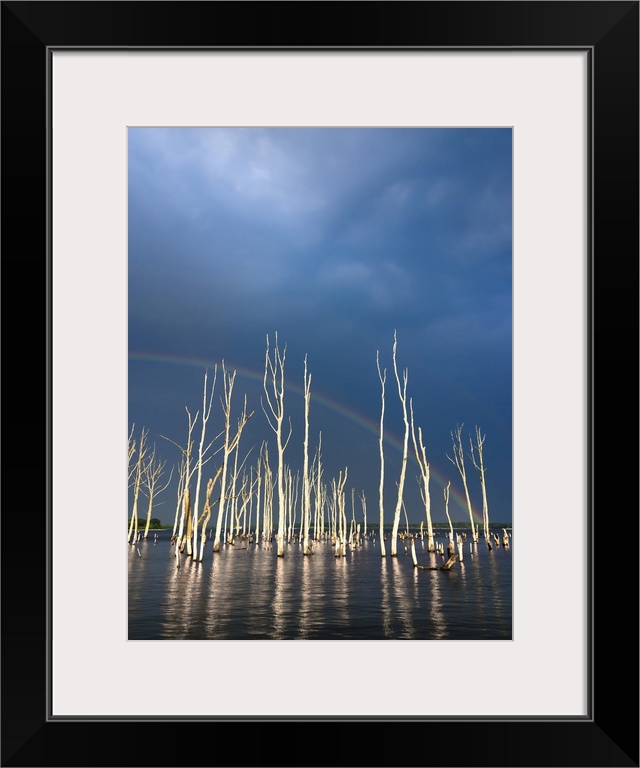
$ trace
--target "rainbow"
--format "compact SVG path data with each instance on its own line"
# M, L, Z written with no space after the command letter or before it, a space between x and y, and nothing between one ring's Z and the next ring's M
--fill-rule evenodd
M130 351L128 355L129 362L145 362L195 367L206 369L221 368L223 362L201 358L173 355L164 355L135 351ZM353 424L378 438L378 423L372 421L359 412L318 392L314 391L313 396L313 402L318 403ZM237 376L262 383L264 378L264 371L258 372L245 368L236 366L225 360L225 368L230 371L236 371ZM450 491L450 500L457 504L462 515L461 519L467 519L468 511L465 497L452 487ZM403 441L392 433L385 427L384 436L385 442L401 454L403 450ZM440 473L431 466L430 476L443 490L447 482ZM287 390L303 398L305 393L302 387L293 382L287 382ZM482 525L483 520L481 511L474 509L473 514L476 521ZM417 462L414 456L410 455L410 461L417 466Z

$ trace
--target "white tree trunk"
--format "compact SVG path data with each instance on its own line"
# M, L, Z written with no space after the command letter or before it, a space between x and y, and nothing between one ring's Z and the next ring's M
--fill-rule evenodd
M398 484L398 493L393 523L391 546L391 556L397 556L397 537L403 498L403 492L406 473L406 469L408 454L409 421L407 416L406 395L408 376L406 368L403 373L403 382L401 386L396 363L396 352L397 346L396 335L394 331L393 359L394 371L403 412L403 418L405 426L403 445L403 453L400 477Z
M283 440L284 398L284 375L286 351L286 344L281 354L278 347L278 336L276 332L275 339L274 361L271 360L269 352L269 339L267 334L265 365L265 370L263 386L271 417L262 406L269 424L276 436L278 455L277 480L279 509L278 518L277 556L284 557L284 544L286 532L286 505L284 475L284 452L291 435L291 427L287 439ZM266 382L269 375L274 395L270 395Z
M483 445L486 437L482 435L480 430L476 425L476 446L478 453L478 462L475 458L473 442L471 442L471 454L472 460L479 474L481 485L483 505L483 526L485 538L489 538L490 534L488 507L485 478L485 469L483 461Z
M311 501L311 480L309 474L309 427L310 393L311 375L307 373L307 358L305 355L304 366L304 400L305 422L303 454L303 479L301 537L303 544L303 554L307 555L311 553L309 538L310 515Z
M430 495L430 466L427 460L426 451L422 435L422 429L418 427L418 433L419 441L416 439L412 401L410 401L411 423L412 436L416 458L420 469L422 482L420 487L421 495L425 508L425 512L427 527L428 551L433 553L434 549L434 538L431 514ZM422 534L422 524L421 526L421 536Z
M386 551L384 533L384 462L383 439L384 426L385 394L386 369L381 373L379 362L379 351L377 354L377 368L382 390L381 401L381 414L379 432L380 473L379 492L379 526L380 548L381 556L386 557Z
M457 467L463 483L472 532L474 537L474 541L478 542L478 536L474 520L472 506L468 488L464 459L464 452L462 446L461 430L463 425L461 425L456 428L455 436L453 432L451 434L453 445L454 458L446 457Z
M449 539L451 546L453 546L454 538L454 532L451 519L449 513L448 506L449 508L450 482L450 480L447 485L444 489L445 509L446 516L449 523L450 531Z
M136 541L138 532L138 511L139 497L142 481L147 452L146 442L149 431L142 427L138 451L138 458L136 463L132 515L128 533L128 543L130 543L133 535L133 544ZM129 455L132 455L130 443Z
M214 368L214 379L208 404L207 403L207 384L208 372L205 368L203 391L202 426L196 468L197 476L196 483L195 496L193 504L193 515L194 519L193 532L193 552L194 556L198 561L198 532L199 500L201 484L203 466L205 462L205 455L209 446L205 447L204 443L205 439L207 422L210 415L215 387L215 382L217 374L217 365Z

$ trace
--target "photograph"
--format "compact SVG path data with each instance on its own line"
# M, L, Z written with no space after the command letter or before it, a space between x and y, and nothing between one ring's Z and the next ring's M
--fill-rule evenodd
M44 330L43 469L10 484L29 491L28 504L4 505L2 766L210 765L216 753L190 748L220 734L227 743L221 762L230 765L331 765L345 761L344 742L359 745L352 764L638 768L637 625L637 490L629 494L627 478L637 473L637 454L619 445L638 388L637 358L613 342L624 331L637 353L638 275L638 2L224 3L39 3L2 1L4 243L19 242L18 256L5 263L31 282L42 264ZM271 748L249 750L246 731L264 722L271 731ZM5 376L7 405L24 403L25 377ZM30 489L42 477L42 516ZM27 550L22 546L22 516L29 515ZM612 668L611 637L622 639Z
M507 640L512 638L512 129L507 128L132 128L128 132L128 416L129 420L128 639Z

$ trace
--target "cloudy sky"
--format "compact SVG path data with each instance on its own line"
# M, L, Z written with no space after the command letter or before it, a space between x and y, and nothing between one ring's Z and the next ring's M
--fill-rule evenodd
M294 472L302 467L304 427L303 393L304 359L311 375L310 448L312 458L321 432L325 481L329 482L348 466L348 517L354 489L357 519L361 519L360 495L365 494L369 526L377 520L380 463L377 431L381 412L381 387L375 360L387 371L385 401L385 504L387 520L392 519L400 470L404 426L391 355L396 331L398 372L408 371L407 397L412 399L416 429L421 426L431 469L432 516L445 521L443 487L451 480L450 514L453 520L468 520L460 474L446 456L453 456L451 433L461 424L466 449L477 425L485 436L484 455L490 521L511 521L512 467L512 140L510 129L332 128L153 128L129 128L129 241L128 246L129 426L145 427L168 472L180 459L175 443L187 444L187 407L193 416L202 408L204 370L218 373L208 436L212 440L222 428L222 366L237 371L232 403L232 424L236 424L247 396L247 410L255 412L242 436L241 455L249 454L247 465L256 462L263 439L269 440L272 469L276 464L275 439L262 410L266 340L285 349L285 416L294 428L284 459ZM410 522L424 520L415 459L409 459L404 498ZM153 515L173 522L176 495L174 483L159 499ZM468 456L467 473L476 519L482 521L481 484ZM207 466L213 475L220 456L214 456Z

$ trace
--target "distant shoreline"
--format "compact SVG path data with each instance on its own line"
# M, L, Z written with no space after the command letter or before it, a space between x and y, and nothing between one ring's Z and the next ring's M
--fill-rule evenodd
M512 523L496 522L489 525L490 530L504 530L512 531ZM448 532L450 528L449 524L445 522L432 522L432 527L434 531L443 531ZM470 531L471 527L469 523L463 524L453 522L452 526L455 530ZM169 531L173 530L173 524L168 524L161 528L150 528L148 533L162 531ZM409 524L409 531L420 531L420 523ZM379 523L368 524L366 529L375 531L379 530ZM392 531L394 525L390 523L384 523L384 531ZM404 533L407 529L406 524L398 526L398 533ZM138 531L145 530L145 524L138 524ZM423 533L426 532L426 523L422 523ZM209 526L208 530L213 529L215 526ZM361 529L363 529L363 522L360 523ZM479 527L479 532L483 531L482 527ZM276 525L273 530L278 530ZM325 531L329 527L325 525ZM130 523L128 523L127 530L128 530ZM295 526L296 530L300 526Z

